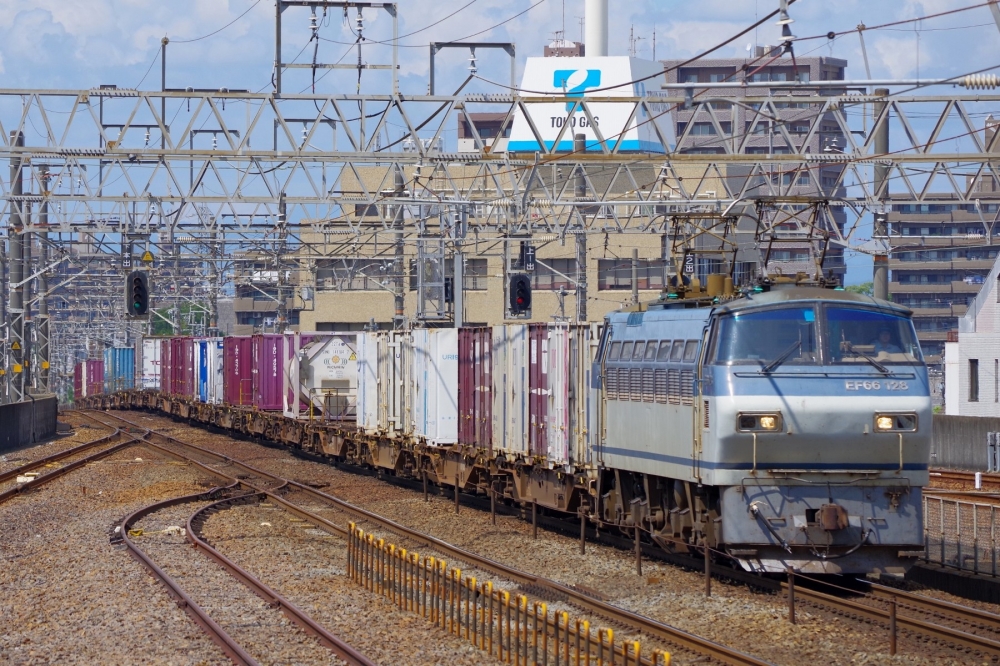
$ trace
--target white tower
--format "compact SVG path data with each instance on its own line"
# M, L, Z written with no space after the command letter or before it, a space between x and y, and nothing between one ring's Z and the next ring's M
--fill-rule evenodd
M585 39L586 57L603 57L608 55L608 0L586 0L585 11Z

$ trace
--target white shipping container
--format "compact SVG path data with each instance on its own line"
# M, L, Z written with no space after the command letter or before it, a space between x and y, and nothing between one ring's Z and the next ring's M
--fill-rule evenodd
M197 388L195 398L204 403L217 404L223 402L223 337L213 338L195 338L194 343L194 355L195 379Z
M356 341L357 361L357 411L359 428L370 435L379 431L379 389L378 380L379 356L378 333L359 333Z
M417 329L412 332L412 353L413 371L410 377L413 400L414 435L424 438L430 445L450 445L458 442L458 329Z
M517 455L529 454L527 429L528 425L528 326L521 324L516 325L494 326L493 331L493 366L494 388L493 423L493 449Z
M406 435L412 434L413 430L412 397L413 393L410 389L408 378L412 370L412 338L408 332L394 332L378 332L378 392L379 410L378 425L381 432Z
M158 390L160 387L160 371L161 363L160 358L161 346L161 342L160 338L143 338L140 346L141 354L141 358L138 364L140 374L138 386L139 390Z

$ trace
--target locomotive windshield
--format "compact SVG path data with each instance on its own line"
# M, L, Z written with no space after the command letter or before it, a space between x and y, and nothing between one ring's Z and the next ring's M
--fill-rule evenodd
M815 364L817 360L816 329L816 314L813 306L788 307L733 314L722 318L718 327L715 362L727 364L759 364L767 368L774 364Z
M841 305L826 304L823 308L812 306L792 306L738 312L720 317L715 337L714 363L756 365L765 373L784 365L855 364L871 364L884 370L883 364L923 362L911 320L894 312Z
M828 305L826 309L826 339L825 350L830 362L840 364L857 364L870 363L873 358L879 363L911 363L923 361L911 320L891 312L873 310L862 308Z

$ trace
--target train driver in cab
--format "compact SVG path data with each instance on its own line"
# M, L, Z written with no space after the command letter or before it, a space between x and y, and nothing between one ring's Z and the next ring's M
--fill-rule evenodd
M883 352L892 354L893 353L901 353L901 348L892 341L892 332L887 328L881 328L876 339L872 344L876 355Z

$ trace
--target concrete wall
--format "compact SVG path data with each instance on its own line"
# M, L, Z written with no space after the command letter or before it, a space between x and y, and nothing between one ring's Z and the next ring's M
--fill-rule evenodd
M932 451L930 463L932 467L987 471L987 432L1000 432L1000 418L939 415L935 415L933 419Z
M30 399L22 402L0 405L0 453L18 449L52 437L56 433L57 399L52 395L35 397L34 404Z

